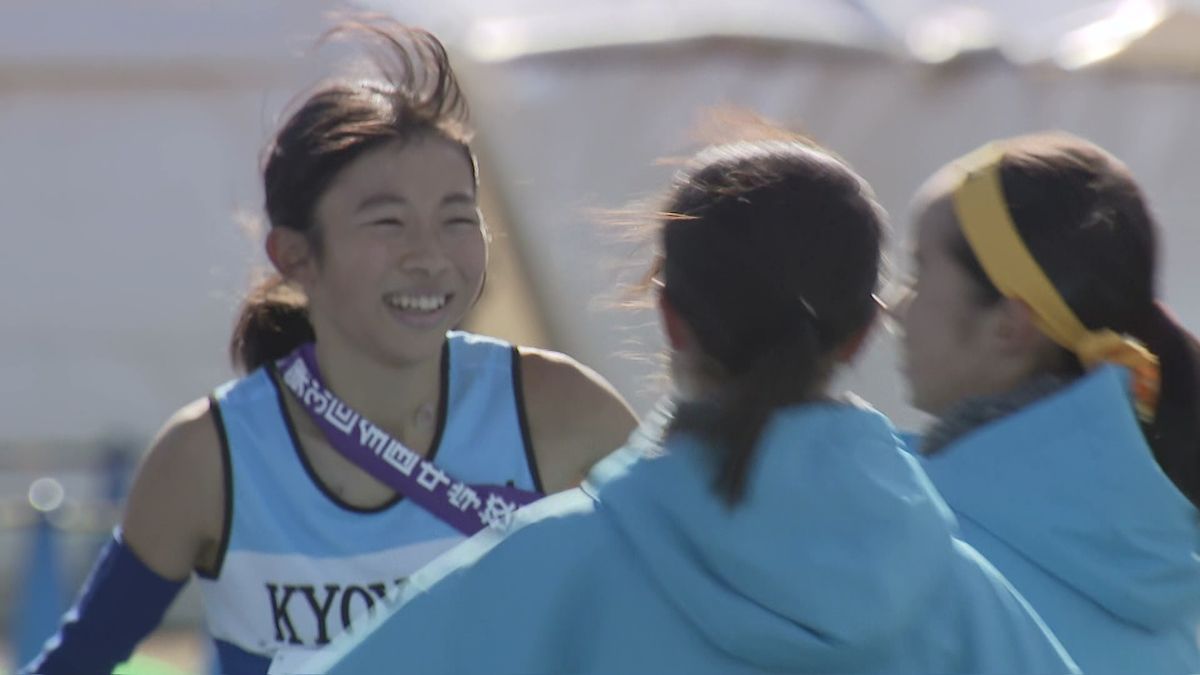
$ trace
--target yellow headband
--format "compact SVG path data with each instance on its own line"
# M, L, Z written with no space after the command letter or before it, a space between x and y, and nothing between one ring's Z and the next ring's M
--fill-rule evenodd
M1004 151L990 143L961 159L956 164L962 171L961 181L954 191L953 200L956 216L968 243L990 280L1004 296L1022 301L1032 310L1037 327L1053 341L1074 353L1088 370L1100 363L1113 363L1127 367L1133 375L1135 405L1140 419L1149 422L1153 420L1160 388L1159 360L1139 342L1108 329L1089 331L1074 314L1028 250L1015 227L1005 201L999 170Z

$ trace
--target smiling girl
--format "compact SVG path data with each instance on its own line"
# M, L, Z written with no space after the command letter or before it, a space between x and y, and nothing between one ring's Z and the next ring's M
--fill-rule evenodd
M468 143L466 106L441 44L430 33L383 22L342 27L377 46L382 80L331 82L315 92L286 120L267 152L263 174L269 230L265 249L278 274L249 294L230 345L236 364L248 374L178 411L155 440L134 482L124 517L59 632L28 673L108 673L156 626L168 605L193 573L200 584L221 673L266 673L271 655L282 645L319 647L350 626L368 609L388 601L400 580L481 527L505 524L517 506L576 484L595 460L622 444L636 422L626 403L600 376L561 354L523 348L454 330L481 293L487 261L487 231L479 213L477 164Z

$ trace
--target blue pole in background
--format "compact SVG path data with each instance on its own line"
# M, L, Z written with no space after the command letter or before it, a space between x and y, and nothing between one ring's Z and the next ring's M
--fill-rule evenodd
M18 668L32 660L41 650L43 645L57 630L60 619L67 606L67 596L62 577L60 544L57 539L58 534L45 513L39 511L35 522L30 528L25 564L19 579L22 579L13 612L13 643Z
M29 503L35 515L33 523L29 526L24 564L20 571L19 582L12 614L12 645L18 668L36 657L46 640L56 633L62 613L67 607L68 596L63 577L61 544L58 531L51 521L51 514L61 506L64 500L64 490L59 482L51 478L41 478L32 483L29 490Z

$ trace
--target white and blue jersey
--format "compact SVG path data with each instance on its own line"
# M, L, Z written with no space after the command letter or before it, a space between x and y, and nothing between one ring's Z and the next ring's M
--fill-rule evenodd
M377 508L357 508L344 502L322 484L299 447L293 419L284 404L284 389L274 368L264 368L215 390L212 408L223 442L227 503L222 548L214 570L197 570L209 630L215 642L222 673L266 673L272 655L280 648L318 648L352 625L366 610L387 601L400 581L463 539L461 533L400 495ZM442 356L442 383L437 426L428 458L450 474L468 483L505 484L541 492L522 402L519 357L515 347L494 339L461 332L450 332Z

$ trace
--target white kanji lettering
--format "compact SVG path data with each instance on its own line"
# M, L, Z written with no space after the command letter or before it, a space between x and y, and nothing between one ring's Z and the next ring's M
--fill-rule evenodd
M303 393L302 398L305 405L311 408L316 415L323 415L328 411L333 396L313 382Z
M478 510L482 503L477 493L470 487L460 482L455 482L449 490L449 500L452 505L461 511Z
M300 359L296 359L287 369L284 373L283 378L285 383L290 390L298 396L303 396L308 387L310 380L310 375L305 363Z
M485 508L479 515L482 522L489 527L500 530L507 529L517 508L516 504L512 503L497 495L489 494Z
M339 400L334 398L332 404L324 415L325 419L338 429L345 434L350 434L359 419L359 415L351 408Z
M428 462L421 463L421 471L417 480L419 485L427 490L432 491L436 490L437 486L442 483L449 484L451 479L440 469L434 465Z
M377 456L387 448L390 438L384 431L369 421L361 418L359 422L360 440L361 444L373 450Z
M420 460L420 456L410 450L397 441L392 440L382 454L382 458L404 475L411 476L413 470Z

